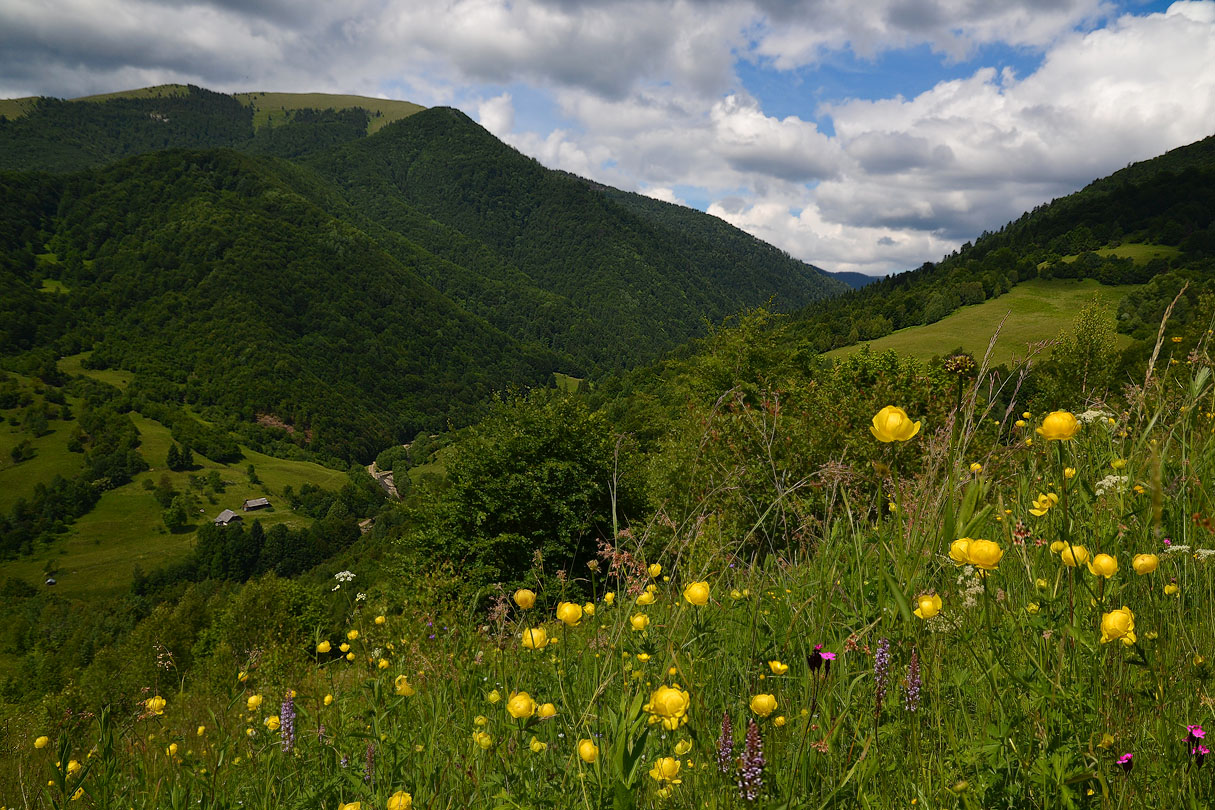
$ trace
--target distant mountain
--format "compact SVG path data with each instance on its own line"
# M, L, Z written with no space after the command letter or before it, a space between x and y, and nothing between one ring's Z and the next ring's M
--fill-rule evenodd
M842 292L846 285L710 216L600 186L544 167L503 144L456 109L366 106L356 98L252 93L238 98L196 88L163 87L92 101L38 100L0 107L12 113L0 126L0 198L6 214L0 228L0 355L68 354L92 348L91 364L133 370L137 394L253 418L266 413L312 432L317 448L359 460L418 431L463 423L495 389L551 382L554 370L590 376L644 362L705 331L706 325L752 305L788 311Z
M863 273L847 271L824 271L830 276L846 284L853 289L859 289L880 280L881 277L868 275Z

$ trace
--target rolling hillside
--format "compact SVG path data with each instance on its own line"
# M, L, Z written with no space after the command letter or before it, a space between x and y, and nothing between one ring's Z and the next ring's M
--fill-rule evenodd
M0 356L64 356L90 350L92 367L130 372L139 394L253 421L264 413L309 433L314 451L362 461L420 431L467 423L496 390L549 383L554 372L594 377L651 360L740 309L763 304L786 312L846 290L846 285L700 212L668 208L659 216L633 198L545 168L502 143L458 111L317 95L248 94L239 97L168 86L74 102L43 99L0 125L0 167L28 170L0 175L0 200L8 214L0 230Z

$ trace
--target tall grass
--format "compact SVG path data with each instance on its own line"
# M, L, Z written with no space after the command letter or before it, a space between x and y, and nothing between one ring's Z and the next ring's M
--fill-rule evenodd
M743 538L720 537L710 519L677 529L674 541L654 549L643 526L624 531L582 572L549 571L538 558L531 576L534 604L525 594L492 593L489 612L441 598L452 590L438 573L360 589L361 581L341 575L326 588L345 614L347 635L299 639L297 651L251 650L224 690L203 688L177 676L170 658L132 710L32 720L20 733L24 747L6 768L0 797L10 807L865 808L1209 807L1215 763L1205 763L1201 725L1215 729L1210 660L1215 639L1215 394L1204 343L1186 361L1163 360L1119 410L1077 407L1075 436L1062 415L1011 413L1005 438L984 458L972 458L970 438L991 414L978 382L959 387L958 408L948 425L928 425L905 442L891 442L891 463L876 465L866 486L840 486L814 535L796 551L740 556ZM893 446L912 447L926 459L919 472L901 472Z

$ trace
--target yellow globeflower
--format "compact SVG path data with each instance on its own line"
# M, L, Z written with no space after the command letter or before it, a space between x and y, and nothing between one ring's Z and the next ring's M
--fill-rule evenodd
M516 693L512 693L506 704L507 712L516 719L530 718L536 712L536 704L532 697L526 692L520 692Z
M73 759L68 762L67 769L67 773L73 776L79 773L82 769L82 764L78 761Z
M541 741L539 741L537 737L533 736L529 745L530 750L535 753L543 753L547 748L547 744Z
M630 624L635 631L643 631L649 626L649 619L647 615L642 613L634 614L630 619Z
M684 590L683 594L686 601L695 606L704 606L708 602L710 594L710 588L708 583L703 581L690 583Z
M353 641L359 638L360 632L356 629L351 629L347 634L347 638L349 641Z
M640 606L647 606L652 604L656 601L656 597L653 591L647 590L639 595L636 600L636 604Z
M1077 567L1087 562L1090 556L1089 551L1082 545L1066 545L1061 551L1060 555L1062 563L1069 567Z
M789 666L777 660L773 660L768 662L770 669L774 675L782 675L788 672Z
M761 717L767 717L776 709L778 704L775 695L763 693L753 696L750 702L750 708L753 712Z
M389 668L390 664L388 660L384 658L380 658L377 663L377 668L381 670Z
M473 734L473 740L475 744L484 750L488 750L493 745L493 741L492 737L488 732L478 731Z
M1046 440L1071 440L1080 429L1080 424L1074 415L1067 411L1053 411L1044 418L1043 424L1035 431Z
M355 653L352 651L346 654L346 660L352 662L355 660Z
M196 732L197 736L201 737L205 735L206 731L206 725L199 725Z
M351 648L349 643L342 642L339 647L340 652L345 653L349 652Z
M599 757L599 747L589 740L578 740L578 756L582 757L582 761L592 766Z
M361 806L361 802L355 801L357 802L345 803L339 803L339 810L362 810Z
M386 615L378 615L374 620L376 625L384 625L386 622Z
M661 574L662 570L662 564L654 563L648 566L648 571L649 575L653 578L657 578Z
M397 790L389 799L387 803L387 810L411 810L412 806L412 795L403 790Z
M316 645L316 652L320 654L328 654L331 650L331 646L329 641L325 640Z
M682 756L686 754L691 750L693 746L690 740L685 739L678 742L673 750L677 756Z
M952 541L949 551L949 556L956 564L961 565L969 564L968 548L972 540L964 537Z
M584 614L588 616L594 616L596 608L593 602L586 602L582 607Z
M1014 426L1017 428L1024 428L1027 424L1023 419L1019 419L1014 422Z
M145 705L146 710L156 715L162 715L167 704L167 700L158 695L146 700Z
M583 615L583 608L577 604L570 602L562 602L557 605L556 617L568 626L573 627L578 625L581 620Z
M332 704L334 700L333 694L326 694L323 701L324 705L328 706Z
M983 468L982 464L978 462L973 462L970 466L970 471L974 474L979 474L982 472Z
M259 694L248 696L247 703L247 710L250 712L254 712L259 709L263 702L263 697Z
M1034 501L1033 506L1029 511L1032 514L1040 517L1045 515L1049 509L1058 503L1059 499L1058 495L1054 493L1041 494L1041 492Z
M939 613L942 607L942 598L937 594L925 594L918 597L917 602L917 607L914 613L917 617L927 620L933 617Z
M1179 586L1175 583L1168 583L1164 588L1164 593L1167 595L1175 595L1180 591Z
M553 703L546 703L539 706L536 711L538 717L543 720L547 720L557 715L557 709Z
M1087 565L1091 574L1104 577L1108 579L1116 574L1118 566L1116 558L1104 553L1096 555Z
M967 551L968 559L971 564L983 570L995 570L1004 552L996 542L984 539L975 539L970 542Z
M1134 615L1128 607L1124 606L1122 608L1103 614L1101 622L1101 643L1107 643L1114 640L1120 640L1127 646L1134 644L1137 640L1134 630Z
M677 778L681 767L681 761L674 757L663 757L656 760L654 766L648 773L654 780L662 782L668 782L672 784L678 784L682 781Z
M610 606L614 603L616 594L613 592L608 592L604 594L603 600L605 604Z
M38 749L46 748L49 743L49 737L45 736L38 736L34 742L34 747Z
M1060 553L1063 549L1067 547L1067 543L1062 540L1056 540L1051 543L1049 548L1052 553Z
M873 436L881 442L886 443L897 441L907 441L916 435L922 426L920 421L913 422L902 408L888 405L883 408L873 417L870 429Z
M514 602L521 608L525 610L531 609L535 605L536 595L531 589L519 589L514 593L513 598Z
M773 725L780 727L785 725L787 721L786 716L780 715L773 719Z
M279 730L281 721L277 715L271 715L264 718L263 723L270 732L274 732Z
M663 685L651 693L649 702L643 706L643 710L650 714L650 724L661 722L667 731L673 731L688 721L688 712L690 708L690 694L676 686L669 686Z
M487 696L487 701L492 704L495 704L501 700L501 695L498 689L493 689Z
M397 676L394 682L395 690L396 694L400 696L410 697L416 694L416 690L408 682L406 674L402 674Z
M523 630L521 638L522 646L527 649L542 649L547 645L548 641L547 632L543 626Z
M1159 558L1154 554L1149 553L1147 554L1139 554L1134 557L1132 563L1132 567L1138 575L1145 575L1153 572L1158 568Z
M1064 479L1070 480L1074 478L1077 472L1074 467L1065 467L1064 472Z

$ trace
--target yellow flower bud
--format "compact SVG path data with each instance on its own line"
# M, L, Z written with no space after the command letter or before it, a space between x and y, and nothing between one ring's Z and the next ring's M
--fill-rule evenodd
M902 408L888 405L884 407L873 417L870 431L877 440L884 443L909 440L919 432L921 425L919 421L913 422Z
M1044 418L1042 426L1035 431L1046 440L1051 441L1072 439L1080 429L1080 424L1074 415L1066 411L1053 411Z
M940 611L942 607L942 598L937 594L926 594L918 597L917 602L917 607L914 613L917 617L927 620L937 615Z
M762 693L753 696L750 702L750 710L761 717L767 717L776 709L778 704L775 696L771 694Z
M1138 575L1144 575L1152 573L1157 569L1159 562L1159 558L1154 554L1149 553L1147 554L1139 554L1134 557L1132 563L1132 567Z
M511 695L507 702L506 707L508 713L516 719L522 719L529 718L535 713L536 707L536 703L527 692L518 692Z
M513 598L514 602L522 609L526 610L530 609L535 605L536 595L531 589L519 589L514 593Z
M543 649L548 644L548 637L545 628L541 626L524 630L521 637L522 646L527 649Z
M1092 575L1110 578L1116 574L1118 566L1116 558L1108 554L1102 553L1097 555L1086 565Z
M649 626L649 619L647 615L642 613L634 614L630 619L630 624L635 631L643 631Z
M683 594L686 601L695 606L704 606L708 602L710 594L710 588L708 583L703 581L690 583L684 590Z
M412 795L403 790L397 790L389 799L387 803L387 810L411 810L412 806Z
M648 570L649 576L653 578L657 578L661 574L662 568L661 564L654 563L648 566Z
M569 602L562 602L557 606L556 617L568 626L572 627L578 625L582 618L583 614L583 610L579 605Z
M580 758L586 763L591 764L596 763L599 753L599 748L591 739L582 739L578 741L577 750Z

